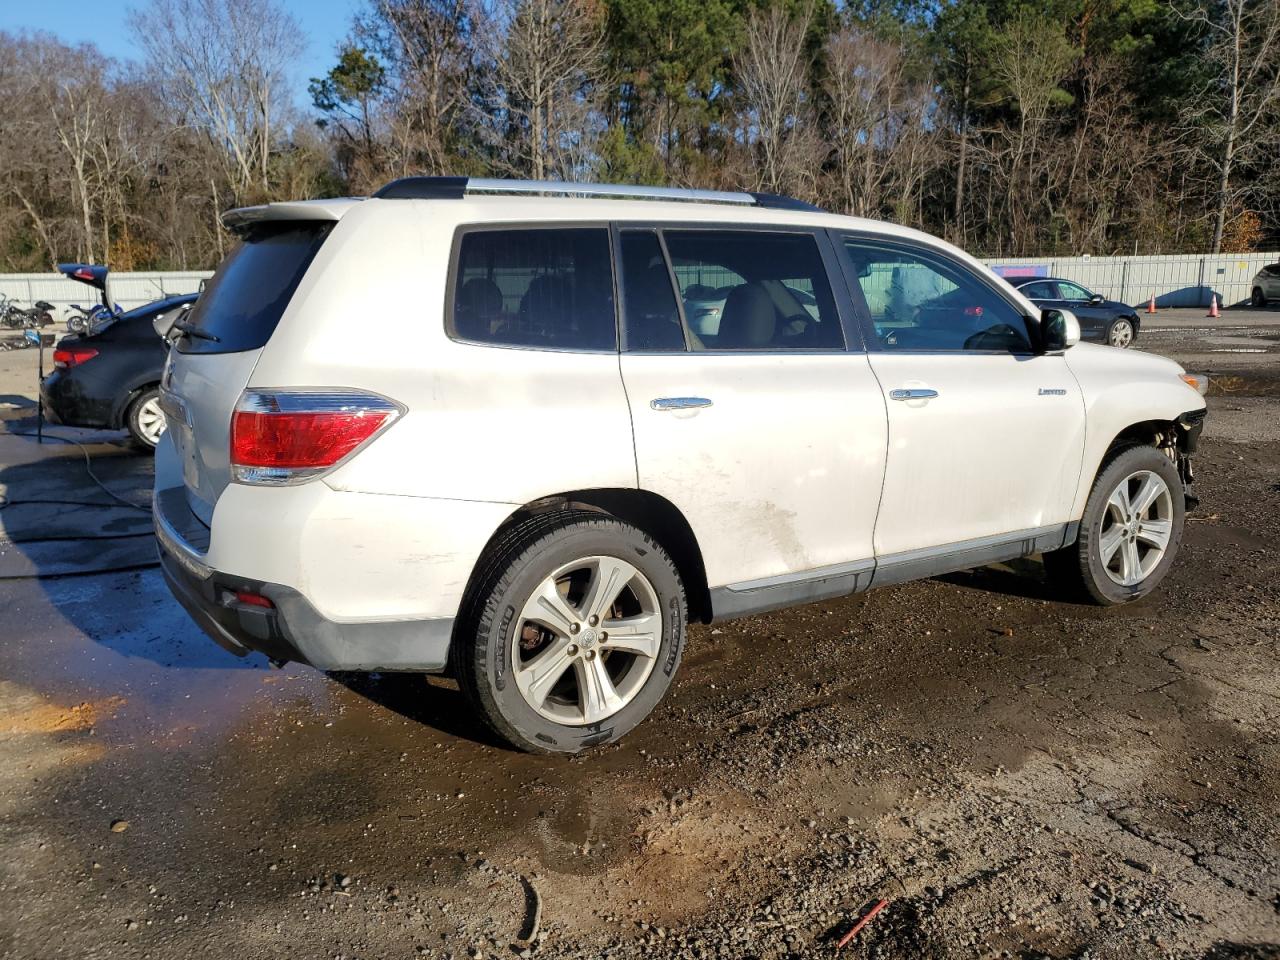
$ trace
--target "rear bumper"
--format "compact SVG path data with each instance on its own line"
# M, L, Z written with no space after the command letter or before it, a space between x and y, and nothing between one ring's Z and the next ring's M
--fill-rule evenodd
M55 369L45 377L40 386L40 401L49 422L71 426L115 429L119 424L114 414L114 399L108 390L100 388L96 382L83 382L71 372Z
M163 574L170 590L196 623L219 645L240 657L258 651L278 662L299 661L323 670L371 670L439 672L446 667L454 620L450 618L348 622L335 621L325 618L305 596L290 586L242 577L213 569L207 562L209 532L188 509L182 486L155 491L153 516ZM270 598L272 608L244 604L235 599L239 590Z

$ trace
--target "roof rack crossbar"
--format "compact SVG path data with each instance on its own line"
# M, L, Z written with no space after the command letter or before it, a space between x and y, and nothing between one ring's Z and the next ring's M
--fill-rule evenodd
M663 200L677 202L717 203L803 210L819 209L793 198L767 194L619 184L603 184L548 181L432 176L404 177L391 182L372 195L376 198L409 199L459 199L468 195L510 195Z

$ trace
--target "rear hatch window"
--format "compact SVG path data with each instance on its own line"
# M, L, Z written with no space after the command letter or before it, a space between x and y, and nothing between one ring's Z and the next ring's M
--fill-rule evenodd
M221 264L192 309L188 322L217 340L194 336L180 337L177 342L178 351L188 354L232 353L261 349L268 342L292 296L315 255L334 224L330 221L289 221L256 224L242 237L242 241Z

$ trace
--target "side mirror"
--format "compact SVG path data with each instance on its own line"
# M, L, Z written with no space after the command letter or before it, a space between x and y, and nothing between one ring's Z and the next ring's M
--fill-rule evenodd
M1088 302L1092 305L1098 305L1103 303L1105 299L1102 295L1098 294L1093 294L1090 298Z
M1078 343L1082 337L1078 319L1070 310L1054 308L1049 308L1042 311L1040 321L1040 327L1042 351L1046 353L1064 350Z
M185 304L178 308L163 312L155 317L152 322L153 328L162 339L168 340L175 323L189 311L191 304Z

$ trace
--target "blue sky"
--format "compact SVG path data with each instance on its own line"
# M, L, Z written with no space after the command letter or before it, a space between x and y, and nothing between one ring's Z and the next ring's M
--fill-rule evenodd
M109 56L122 59L133 59L135 55L133 39L127 23L127 13L130 7L142 4L129 0L0 0L0 30L17 31L25 29L47 31L70 43L94 42ZM361 0L281 0L302 26L307 44L294 77L296 99L300 106L307 106L306 86L308 78L320 75L333 65L335 45L347 34L352 14L363 5Z

